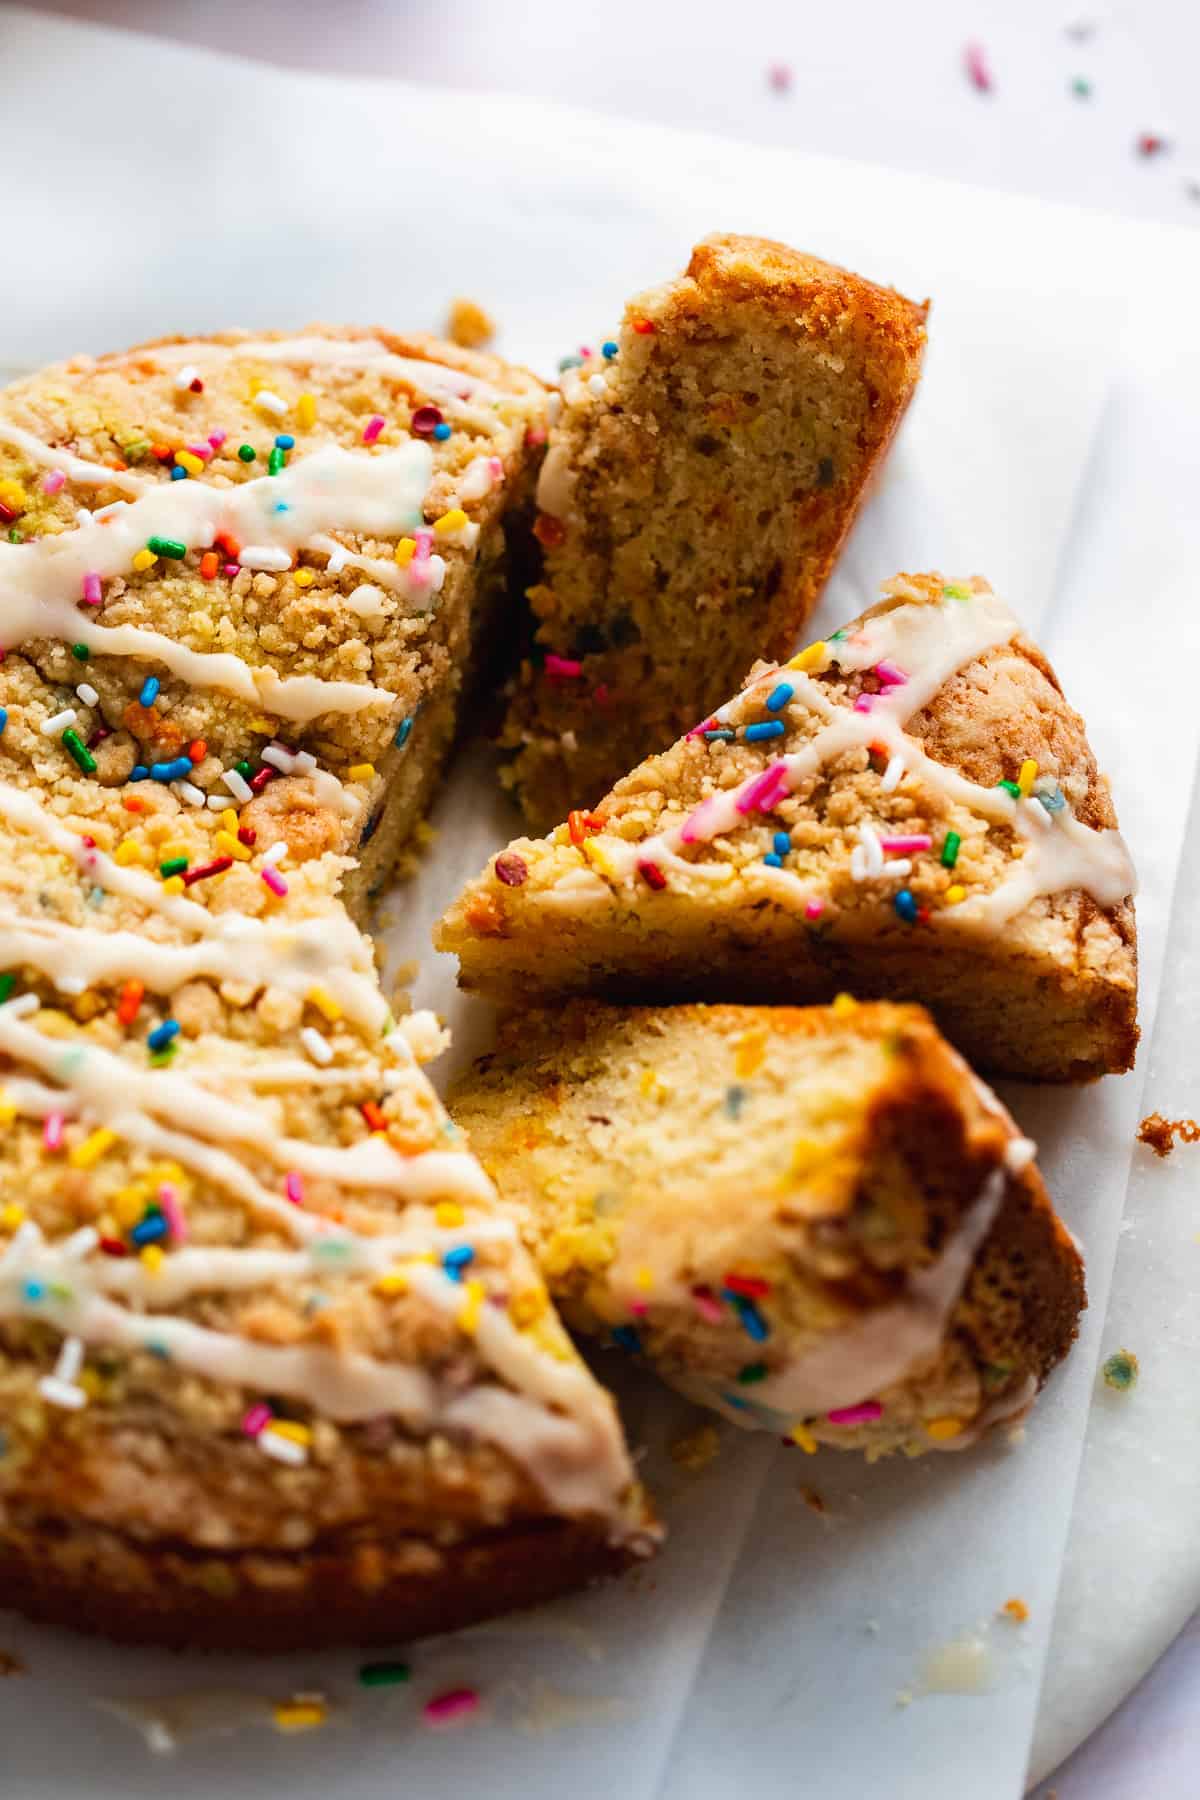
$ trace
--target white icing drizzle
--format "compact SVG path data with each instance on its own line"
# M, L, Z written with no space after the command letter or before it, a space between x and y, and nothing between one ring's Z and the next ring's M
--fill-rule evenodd
M40 466L60 470L78 485L107 486L134 496L140 495L152 485L151 480L128 470L118 470L88 461L67 450L47 445L34 434L0 416L0 441L19 451L30 461Z
M607 834L588 845L603 845L602 855L628 884L637 881L637 864L648 860L692 877L711 878L715 867L726 880L729 865L692 862L678 853L689 846L712 842L759 816L753 795L775 770L774 793L782 798L848 751L879 743L925 786L994 823L1007 825L1026 847L995 889L937 913L939 928L994 930L1040 897L1080 888L1106 909L1116 906L1136 891L1136 879L1124 841L1118 830L1093 830L1064 809L1049 818L1037 800L1017 800L1002 787L984 788L933 758L902 727L932 699L950 676L995 646L1008 642L1020 628L1007 606L989 591L934 605L899 604L867 621L847 638L829 643L830 656L844 671L872 668L882 661L898 663L908 678L875 696L868 711L837 703L814 679L792 668L768 671L721 713L734 718L763 688L785 680L806 709L824 723L807 743L730 789L720 790L703 801L682 821L635 843ZM789 871L754 866L753 882L780 899L785 881L794 886L793 909L821 891Z
M265 361L298 368L321 367L329 369L360 370L387 375L441 399L498 398L498 391L478 376L429 359L408 357L390 351L377 339L350 340L317 336L299 336L281 340L250 340L228 344L200 341L157 347L129 354L138 362L152 361L165 368L194 362L199 368L241 360Z
M165 945L126 931L105 931L95 926L80 927L0 913L0 967L15 968L27 963L55 980L67 973L85 978L85 986L107 979L141 978L153 991L170 994L197 976L242 983L248 978L303 994L317 984L326 987L350 1019L378 1032L389 1011L375 979L372 954L365 940L340 908L322 916L295 920L259 920L234 911L215 913L181 895L172 895L146 870L121 865L57 821L34 795L0 782L0 819L31 833L69 858L88 882L133 901L202 939L195 945Z
M294 552L318 535L335 528L384 538L421 527L423 501L432 473L432 449L415 438L395 450L371 456L326 444L275 475L220 488L197 480L154 484L135 500L65 532L16 545L0 541L0 608L5 650L39 637L81 642L94 652L158 661L195 688L221 690L293 721L393 705L396 695L366 683L327 680L309 675L280 677L273 668L250 668L234 653L193 651L166 634L130 625L104 626L89 619L77 606L85 574L95 573L104 579L128 573L133 556L153 536L179 540L193 550L210 548L218 533L229 533L238 541Z

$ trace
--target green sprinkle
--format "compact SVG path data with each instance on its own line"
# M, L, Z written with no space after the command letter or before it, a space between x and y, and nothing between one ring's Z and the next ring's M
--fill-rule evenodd
M17 526L12 526L8 533L8 542L15 544L20 544L24 542L24 535Z
M11 998L16 982L15 973L10 972L0 975L0 1004L4 1004Z
M945 838L941 852L940 859L942 865L947 868L953 868L956 863L961 843L961 835L953 831L948 831Z
M1021 791L1017 782L1010 780L1002 780L997 783L997 787L1007 792L1015 799L1021 798Z
M240 460L246 463L253 462L256 458L256 452L252 445L247 444L243 444L239 446L237 454Z
M85 773L91 774L97 769L97 761L74 729L69 728L63 731L61 740L80 769Z
M398 1661L392 1662L382 1661L362 1665L359 1669L358 1678L361 1685L368 1688L384 1687L403 1684L410 1680L411 1670L408 1664Z
M943 598L964 601L971 598L970 590L957 585L948 585L943 587Z
M90 654L89 647L85 644L81 643L76 643L71 646L71 654L78 662L88 662Z
M1136 1385L1139 1374L1139 1363L1136 1355L1123 1348L1107 1359L1103 1365L1103 1377L1107 1386L1120 1391L1132 1389Z
M271 476L278 475L285 466L286 460L284 451L276 447L271 450L268 460L268 471Z
M250 762L245 760L240 760L234 764L236 772L240 774L243 778L248 780L252 774L252 766Z
M163 1067L173 1061L177 1053L178 1047L177 1042L173 1041L160 1050L151 1053L148 1060L150 1065L154 1067ZM145 1348L153 1348L149 1344Z
M149 440L136 440L128 444L122 446L122 454L127 462L136 462L141 460L150 448Z
M1085 99L1090 97L1092 92L1092 83L1083 77L1075 77L1071 84L1071 91L1076 97Z
M169 559L179 560L187 556L187 546L181 541L152 535L147 541L147 547L154 555Z
M736 1120L740 1116L746 1097L746 1089L738 1083L727 1088L724 1098L724 1108L729 1117Z
M747 1385L757 1383L765 1379L768 1373L767 1365L761 1361L744 1366L738 1371L737 1378L738 1384Z
M160 873L165 879L184 872L188 867L190 859L186 856L176 856L165 860L159 864Z

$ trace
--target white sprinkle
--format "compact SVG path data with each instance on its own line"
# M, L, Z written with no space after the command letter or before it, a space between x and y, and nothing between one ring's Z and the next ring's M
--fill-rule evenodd
M228 803L228 796L218 794L207 796L206 803L208 809L218 812L225 810Z
M289 847L286 839L281 839L272 845L263 853L262 864L273 866L278 864L287 856Z
M890 793L896 789L905 771L904 758L897 752L891 756L880 783L881 791Z
M42 721L40 728L41 734L48 737L58 736L66 729L74 725L77 721L78 715L74 709L68 708Z
M347 565L350 553L340 547L329 554L327 565L327 573L337 575L341 573Z
M233 769L224 770L221 778L233 798L243 804L249 803L254 797L253 792L248 783L237 770Z
M175 374L174 385L177 390L182 390L190 388L192 383L200 378L198 369L192 365L186 365Z
M129 502L125 500L116 500L95 511L92 516L95 522L102 522L114 516L121 510L128 506Z
M1019 1174L1033 1161L1037 1152L1037 1145L1033 1140L1022 1136L1010 1141L1005 1152L1005 1164L1008 1171L1013 1174Z
M301 1042L312 1060L320 1066L326 1066L333 1061L334 1052L326 1038L315 1027L307 1026L300 1031Z
M317 759L311 752L303 751L294 756L292 773L300 775L306 775L314 771L317 766Z
M84 1347L80 1338L68 1335L63 1341L53 1374L56 1379L74 1386L83 1364Z
M39 1009L40 1002L36 994L27 993L17 996L0 1007L0 1012L12 1018L21 1018Z
M200 807L206 805L206 797L203 791L192 783L186 780L180 780L170 785L172 790L177 796L193 806Z
M293 767L294 759L291 753L276 745L268 745L262 750L260 760L286 774L291 774Z
M93 1227L87 1226L76 1231L63 1241L60 1248L63 1255L69 1258L84 1258L95 1248L99 1241L99 1232Z
M433 554L424 566L428 572L430 590L434 593L440 592L444 584L447 566L444 558L437 554Z
M296 1467L304 1466L308 1459L306 1448L288 1437L275 1433L268 1428L258 1434L257 1443L263 1452L277 1461Z
M561 415L562 407L562 397L558 392L553 392L547 397L546 410L547 421L550 426L556 425Z
M82 507L77 509L75 515L77 524L82 527L93 523L94 516L91 510Z
M587 382L588 391L593 395L599 397L606 394L608 385L603 376L598 373L591 376Z
M96 706L100 700L97 690L86 682L78 685L75 691L78 698L86 705L90 707Z
M261 388L254 397L254 405L276 417L281 417L287 413L288 409L287 403L278 395L271 390Z
M243 546L238 559L242 567L254 571L265 571L282 572L291 568L293 558L287 550L271 546Z
M78 995L84 992L89 984L86 978L78 975L62 974L57 979L57 985L64 994L71 995Z
M87 1397L83 1390L51 1375L41 1378L38 1384L39 1391L50 1404L69 1410L79 1410L87 1405Z
M859 841L851 853L850 870L853 879L859 881L878 878L884 868L884 859L879 837L873 828L868 825L860 825L858 829Z
M880 873L883 878L898 879L908 876L911 872L912 866L911 860L905 859L890 859L884 861Z

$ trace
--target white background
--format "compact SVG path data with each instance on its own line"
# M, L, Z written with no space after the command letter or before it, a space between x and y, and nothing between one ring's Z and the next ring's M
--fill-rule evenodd
M1061 8L1031 0L965 8L948 0L851 0L837 8L743 0L735 12L710 6L611 0L604 6L451 0L436 4L227 5L221 0L143 4L137 0L90 0L57 10L295 66L532 93L662 123L697 126L777 146L814 149L1191 226L1199 224L1200 130L1193 83L1200 66L1200 7L1150 0L1122 9ZM1053 1783L1061 1800L1109 1800L1143 1794L1185 1795L1196 1791L1200 1744L1193 1699L1200 1663L1200 1634L1193 1629L1114 1719ZM993 93L975 93L961 69L965 38L982 43L994 73ZM1155 159L1138 156L1135 139L1146 130L1164 133L1174 147ZM786 65L791 86L780 94L767 83L770 64ZM1090 100L1075 99L1068 90L1076 75L1094 83ZM1065 29L1074 21L1094 28L1084 42Z

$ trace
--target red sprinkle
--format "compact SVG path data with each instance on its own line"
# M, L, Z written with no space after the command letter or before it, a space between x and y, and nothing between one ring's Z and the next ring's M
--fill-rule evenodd
M243 824L238 827L237 834L238 839L244 846L251 847L256 843L257 835L255 828Z
M723 1278L723 1286L731 1292L750 1299L758 1299L766 1297L770 1292L771 1284L764 1278L728 1273Z
M204 385L202 380L198 376L189 383L189 391L198 394L203 392Z
M528 878L528 867L524 859L515 852L505 852L495 858L494 867L497 878L505 885L515 887L522 885Z
M218 548L222 550L229 559L236 562L240 558L241 546L227 531L216 534L214 541Z
M173 460L174 453L172 449L168 446L158 444L151 446L151 452L155 459L164 463Z
M583 673L583 663L575 659L564 658L552 653L547 653L544 662L545 672L550 678L571 679L579 678Z
M120 1024L127 1027L134 1022L142 1004L145 992L144 984L140 980L132 979L124 983L117 1009L117 1017Z
M13 524L19 515L18 511L0 501L0 523L8 525Z
M644 318L639 318L632 321L633 330L640 335L647 335L654 334L656 330L655 324L651 321Z
M99 1249L108 1256L119 1258L126 1257L129 1253L127 1245L121 1239L105 1236L100 1236L98 1245Z
M460 1688L442 1693L428 1701L423 1710L426 1721L431 1724L442 1724L465 1718L476 1711L481 1703L477 1690L469 1688Z
M568 815L567 823L571 842L577 846L583 842L588 832L602 830L602 824L592 812L573 810Z
M190 760L195 766L200 763L207 757L208 749L206 740L199 739L194 741L188 746L187 753Z
M232 856L222 856L201 867L184 872L183 877L184 884L189 887L196 882L223 872L232 866L233 860Z
M1144 157L1150 157L1161 153L1166 147L1166 140L1158 134L1148 132L1140 135L1137 141L1137 147L1140 154Z
M382 1132L387 1130L387 1122L378 1105L372 1101L365 1101L360 1108L361 1113L371 1132Z
M535 521L533 529L535 536L544 547L550 549L558 547L565 541L566 527L560 519L548 514L540 514Z
M642 859L637 862L637 870L653 890L660 891L667 887L667 878L657 864L647 859Z
M443 422L443 415L437 407L432 405L422 405L413 414L411 423L412 431L417 435L423 437L430 436L438 425Z
M260 793L270 781L276 777L278 772L272 765L265 765L253 776L248 784L255 793Z
M207 551L201 558L199 569L202 578L207 581L214 581L220 566L220 559L217 553L213 551Z

